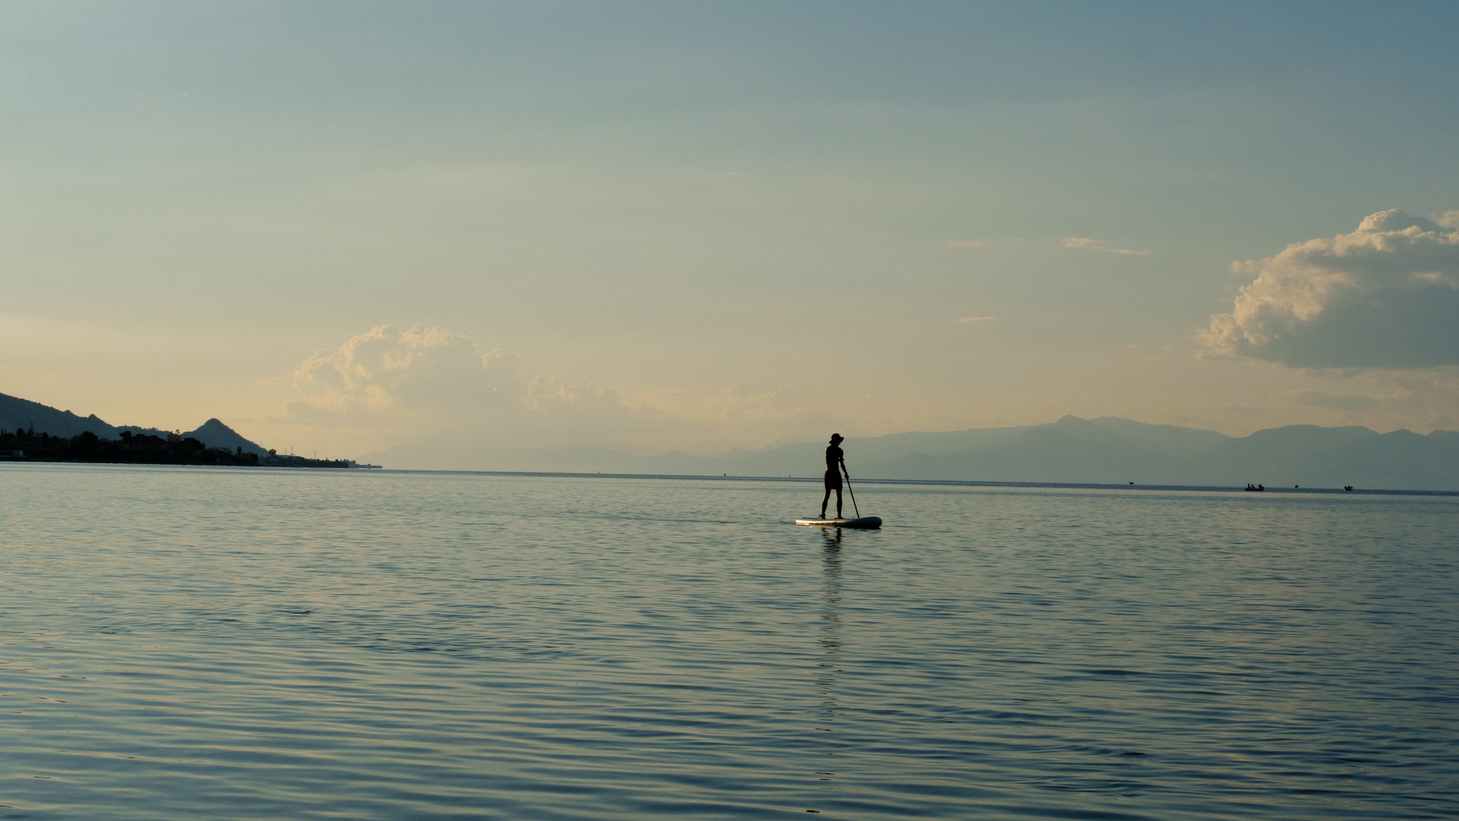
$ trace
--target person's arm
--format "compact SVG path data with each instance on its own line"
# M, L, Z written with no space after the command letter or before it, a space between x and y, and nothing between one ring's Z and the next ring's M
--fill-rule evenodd
M840 459L840 464L843 475L849 480L849 471L846 466L844 459L844 455Z

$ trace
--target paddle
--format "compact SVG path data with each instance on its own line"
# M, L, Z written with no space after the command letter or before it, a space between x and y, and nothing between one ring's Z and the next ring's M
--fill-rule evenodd
M845 476L847 489L853 503L853 509L856 513L857 518L860 519L859 510L857 506L849 475L849 470L845 474Z

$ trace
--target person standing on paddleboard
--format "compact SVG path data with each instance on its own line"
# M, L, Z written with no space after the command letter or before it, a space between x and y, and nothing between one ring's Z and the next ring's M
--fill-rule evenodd
M836 510L838 519L842 518L842 473L849 479L844 462L844 453L839 445L845 439L838 433L833 433L825 452L826 468L824 479L825 491L821 505L821 519L825 518L827 504L832 490L836 492Z

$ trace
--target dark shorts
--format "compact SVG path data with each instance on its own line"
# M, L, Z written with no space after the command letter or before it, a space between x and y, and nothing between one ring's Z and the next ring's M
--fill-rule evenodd
M829 469L825 472L824 479L824 485L827 490L834 489L839 491L842 487L842 481L841 474L836 470Z

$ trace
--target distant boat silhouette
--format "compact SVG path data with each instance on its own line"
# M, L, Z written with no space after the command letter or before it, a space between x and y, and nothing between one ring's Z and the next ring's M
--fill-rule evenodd
M1244 490L1251 492L1262 492L1266 489L1263 484L1254 484L1248 483Z

